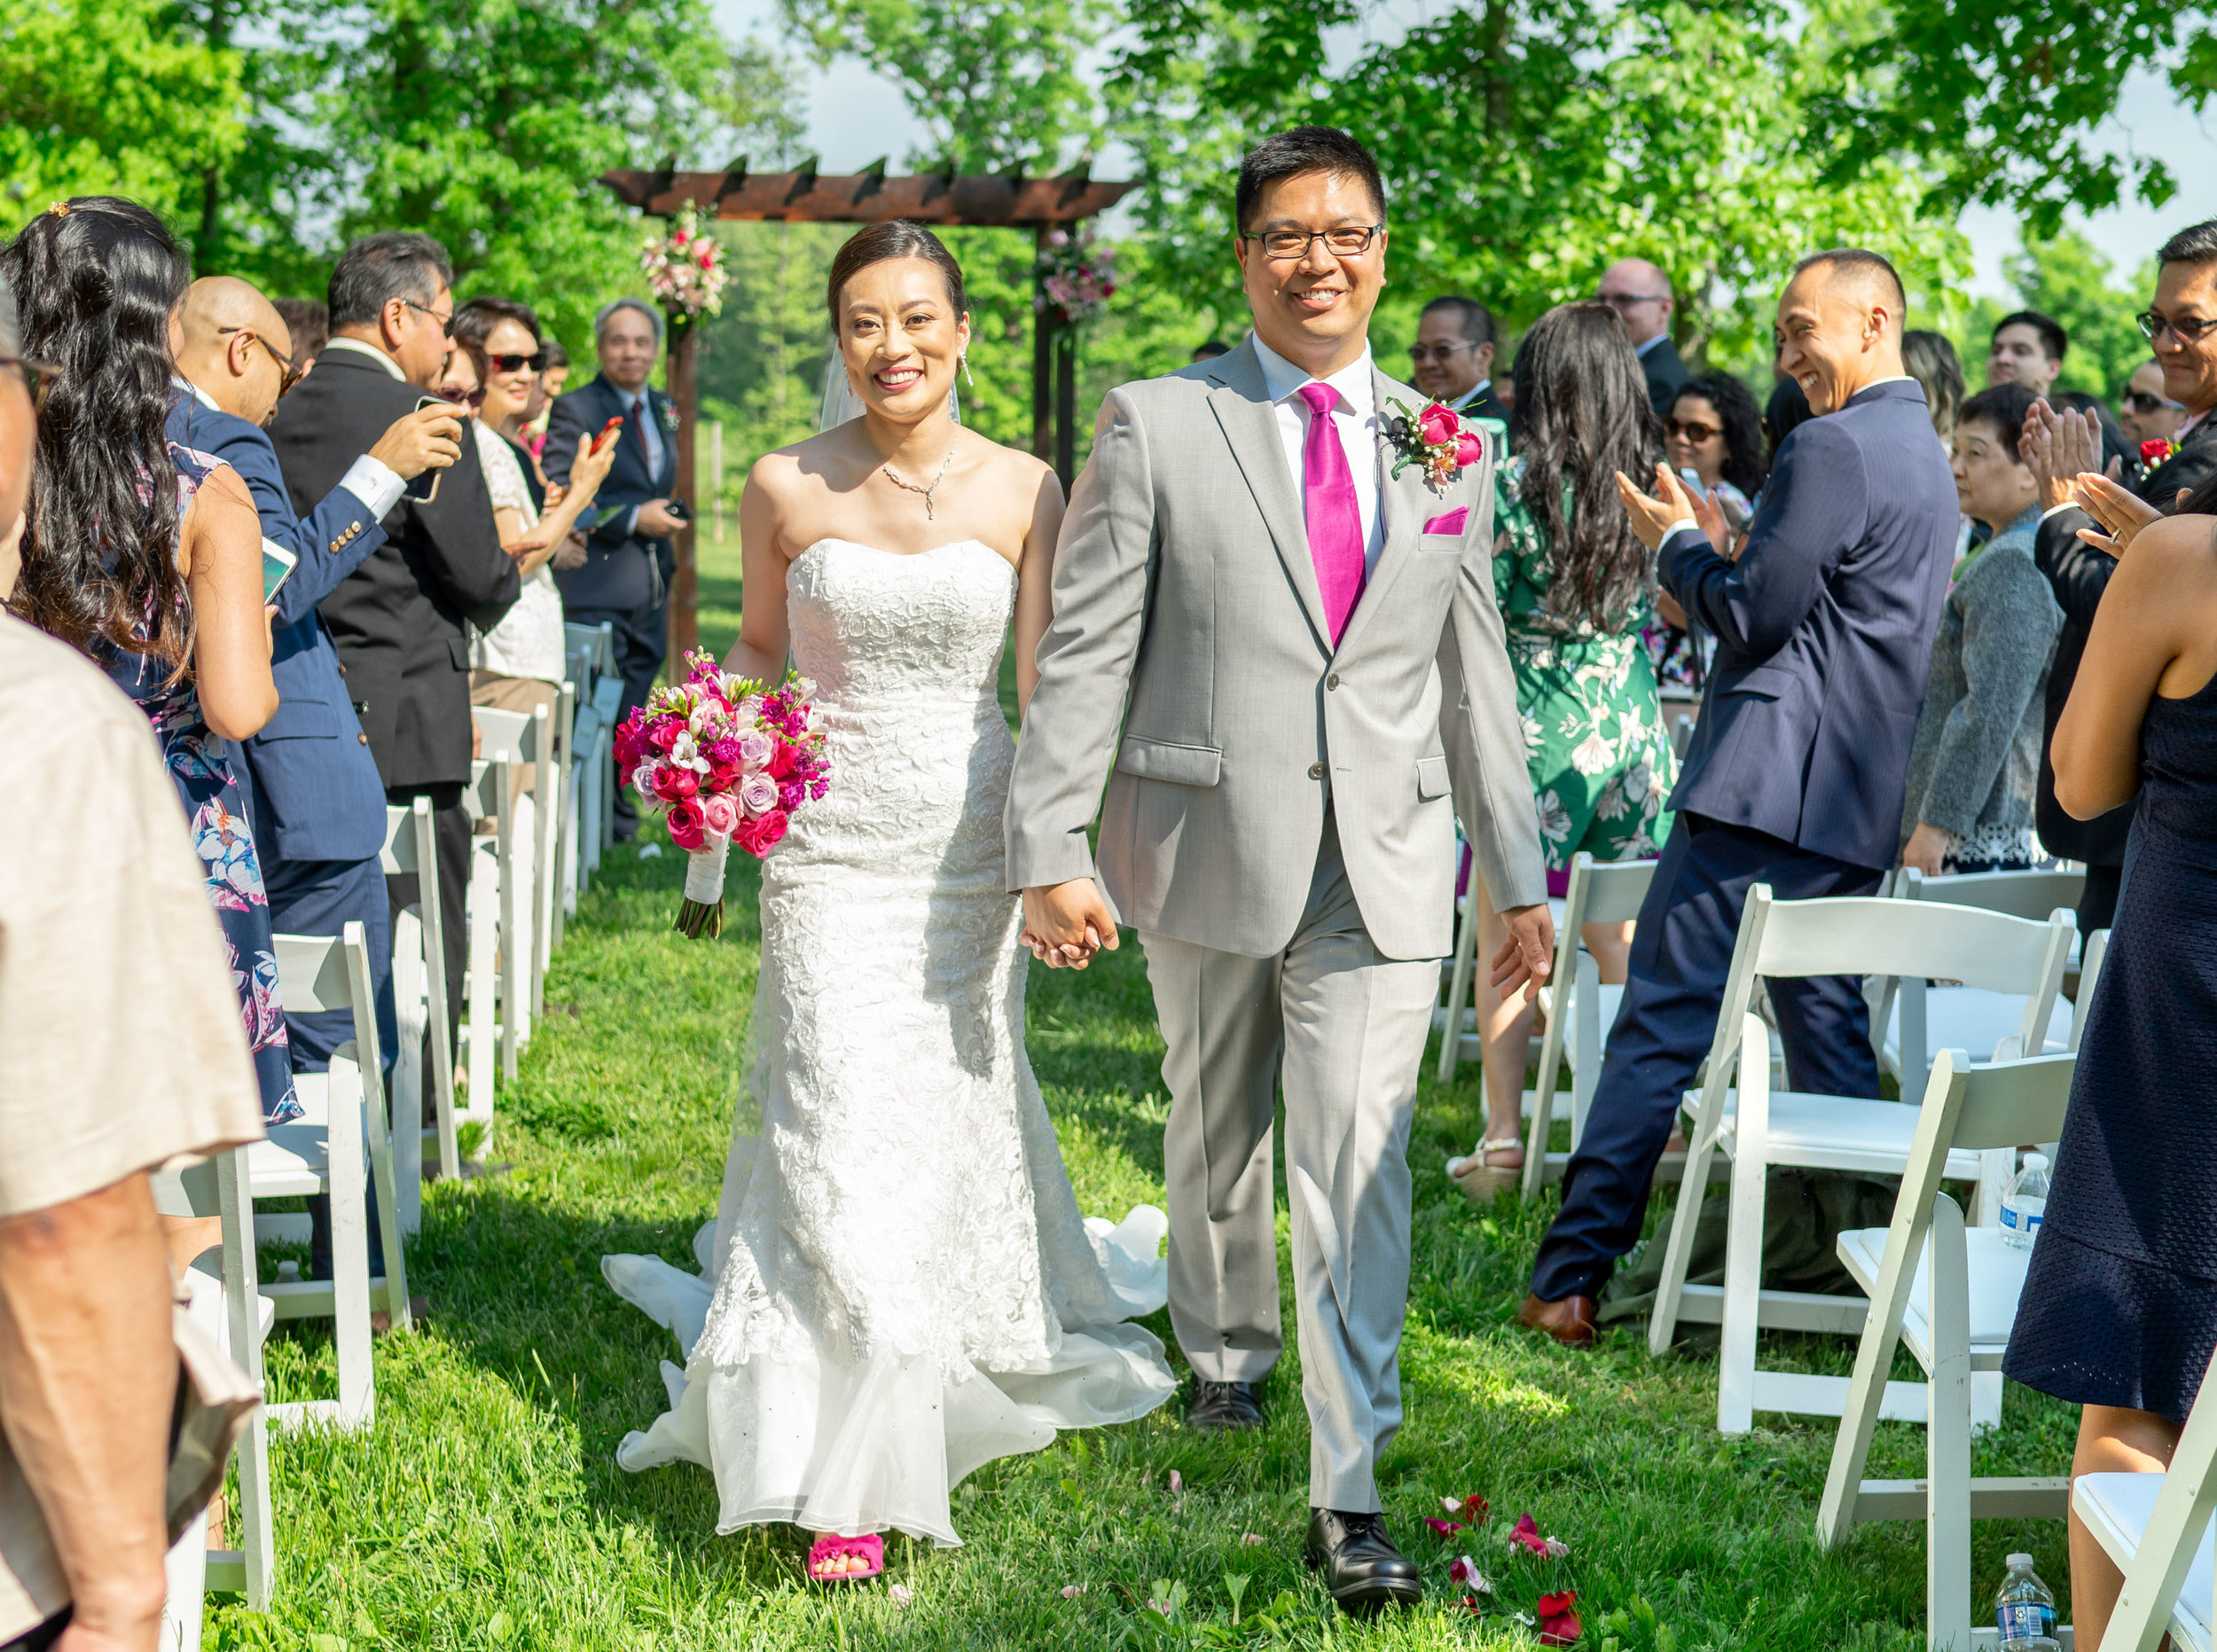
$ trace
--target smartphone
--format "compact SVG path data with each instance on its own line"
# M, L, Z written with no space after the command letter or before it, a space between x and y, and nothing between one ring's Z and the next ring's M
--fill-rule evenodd
M1705 497L1707 490L1696 470L1690 466L1680 468L1679 477L1694 497L1698 499Z
M277 593L297 567L298 558L294 553L276 544L265 536L262 542L265 605L274 603Z
M420 474L404 485L403 497L410 501L428 504L436 498L442 470L434 466ZM437 395L427 395L418 397L416 411L420 411L427 408L436 408L450 412L458 412L454 404Z
M624 423L624 416L617 415L608 419L592 440L589 451L597 455Z
M682 522L689 522L691 519L689 504L682 498L673 497L665 502L665 508L669 514Z

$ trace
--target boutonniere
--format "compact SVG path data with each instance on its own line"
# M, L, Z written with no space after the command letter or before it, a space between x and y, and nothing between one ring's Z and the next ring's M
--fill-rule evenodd
M2178 451L2177 444L2166 437L2144 440L2139 447L2139 458L2143 466L2152 469L2165 463Z
M674 403L666 398L658 400L660 417L666 430L673 435L679 430L679 413Z
M1395 416L1386 422L1385 436L1398 456L1391 474L1396 479L1411 463L1422 466L1427 482L1437 489L1458 478L1463 467L1477 462L1484 454L1483 436L1462 423L1457 413L1438 402L1430 402L1415 413L1396 399L1388 403Z

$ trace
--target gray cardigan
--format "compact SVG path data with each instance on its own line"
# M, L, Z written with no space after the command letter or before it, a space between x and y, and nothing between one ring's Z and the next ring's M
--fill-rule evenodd
M1901 837L1904 843L1920 821L1961 837L1981 826L2024 827L2032 823L2043 732L2044 686L2063 616L2033 556L2039 516L2036 507L2021 513L1962 567L1947 599L1931 657L1925 695L1910 756Z

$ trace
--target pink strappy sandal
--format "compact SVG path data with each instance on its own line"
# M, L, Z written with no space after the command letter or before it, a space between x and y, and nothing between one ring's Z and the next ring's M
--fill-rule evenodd
M873 1533L857 1538L827 1537L818 1539L810 1551L806 1562L806 1574L811 1582L826 1586L859 1582L881 1575L884 1569L882 1536ZM823 1562L834 1557L861 1558L869 1563L865 1570L826 1573L819 1570Z

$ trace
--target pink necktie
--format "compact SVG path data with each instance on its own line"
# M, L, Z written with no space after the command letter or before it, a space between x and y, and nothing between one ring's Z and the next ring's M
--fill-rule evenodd
M1347 458L1330 415L1339 395L1329 386L1312 380L1297 392L1312 413L1304 448L1304 504L1308 538L1332 642L1336 647L1362 590L1366 575L1363 533L1356 492Z

